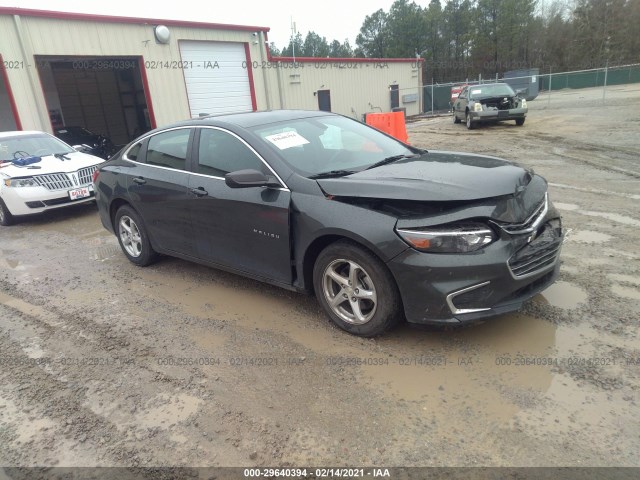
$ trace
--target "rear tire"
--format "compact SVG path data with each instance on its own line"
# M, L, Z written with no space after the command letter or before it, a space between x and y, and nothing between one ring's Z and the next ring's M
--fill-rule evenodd
M5 226L9 226L15 223L15 219L13 215L9 211L4 201L0 197L0 225Z
M453 123L456 124L460 124L461 122L461 121L457 116L455 112L455 110L453 110Z
M383 263L370 252L352 241L341 240L326 247L320 254L315 263L313 275L314 289L319 303L333 322L342 329L355 335L366 337L378 336L395 326L400 319L401 309L401 301L397 286L391 274Z
M523 119L517 119L516 118L515 123L517 126L521 126L524 125L525 121L525 118L521 118Z
M157 258L157 254L152 247L147 233L141 218L135 210L128 205L124 205L118 209L115 216L114 227L117 237L123 252L131 262L139 266L147 266L153 263Z

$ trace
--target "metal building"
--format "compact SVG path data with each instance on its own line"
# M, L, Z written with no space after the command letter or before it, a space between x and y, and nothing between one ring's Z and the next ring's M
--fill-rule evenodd
M420 102L420 66L416 59L348 59L271 57L267 47L269 28L265 27L94 15L0 7L0 130L32 129L52 132L56 127L76 125L110 137L117 145L125 143L144 131L179 120L206 114L287 108L328 110L361 119L364 113L405 109L408 116L418 114Z

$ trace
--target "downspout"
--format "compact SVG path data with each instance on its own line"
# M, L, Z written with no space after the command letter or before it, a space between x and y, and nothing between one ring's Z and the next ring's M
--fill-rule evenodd
M267 110L272 110L270 95L269 82L268 75L270 69L262 69L262 74L265 96L266 98ZM266 48L266 43L263 30L258 32L259 44L260 57L262 66L266 63L265 54Z
M36 105L37 114L41 124L41 130L52 133L51 124L46 104L44 101L44 92L40 83L36 77L37 73L37 65L34 58L29 40L24 35L21 19L19 15L13 15L13 17L21 53L24 59L25 65L29 65L33 60L35 69L27 68L27 75L29 79L29 85L33 99Z
M279 64L279 66L276 70L277 74L277 80L279 103L280 109L284 109L285 108L283 100L283 92L282 94L283 89L282 84L283 84L282 73L282 69Z

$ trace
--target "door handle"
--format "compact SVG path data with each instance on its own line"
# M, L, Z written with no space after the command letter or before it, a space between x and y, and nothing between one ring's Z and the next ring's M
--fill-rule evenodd
M133 182L139 185L141 185L146 184L146 180L142 177L137 177L133 179Z
M190 191L197 196L200 197L208 195L208 193L203 187L200 187L196 188L191 188Z

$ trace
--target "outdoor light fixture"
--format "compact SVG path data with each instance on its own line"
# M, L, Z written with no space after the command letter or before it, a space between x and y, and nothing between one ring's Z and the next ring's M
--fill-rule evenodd
M163 25L159 25L154 28L154 33L156 40L157 43L162 44L168 44L170 39L170 32L168 28Z

